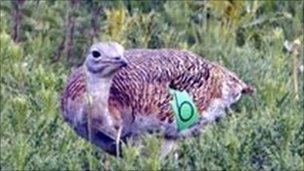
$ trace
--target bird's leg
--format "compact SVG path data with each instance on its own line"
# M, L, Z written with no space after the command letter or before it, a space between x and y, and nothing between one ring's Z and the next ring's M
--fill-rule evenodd
M92 141L92 107L93 109L92 105L93 101L92 103L93 99L92 101L92 96L89 92L85 95L87 95L86 100L87 100L88 108L87 119L87 123L88 137L89 141Z
M120 141L122 129L123 126L120 126L118 130L117 136L116 139L116 156L119 157L120 155Z
M165 139L162 145L161 150L161 159L164 159L169 153L177 148L177 144L176 144L175 140L171 139Z
M110 161L111 162L108 154L106 154L105 157L104 166L103 164L104 168L105 171L109 171L110 169L110 163L111 165Z

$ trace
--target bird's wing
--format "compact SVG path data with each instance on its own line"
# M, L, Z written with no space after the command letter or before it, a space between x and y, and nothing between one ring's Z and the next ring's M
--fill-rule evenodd
M172 95L169 90L172 89L188 92L194 99L194 101L200 112L204 110L210 99L220 95L220 86L219 82L221 77L219 73L215 74L217 68L209 62L204 60L192 53L184 51L172 50L130 50L125 52L125 56L129 62L129 66L119 71L114 78L110 96L110 104L119 107L132 106L133 115L145 116L146 115L155 115L158 119L162 121L166 120L170 122L174 121L173 114L170 102L172 101Z
M69 75L68 81L64 90L61 94L61 111L64 119L69 123L73 125L73 124L77 122L77 114L79 114L81 109L83 109L85 104L86 99L85 95L86 91L85 79L86 81L84 69L83 67L80 67L73 71L72 72L70 76Z
M190 52L185 51L162 49L164 50L145 50L136 49L132 50L127 50L124 55L129 61L129 66L121 70L115 75L111 89L109 104L122 111L128 106L128 120L131 122L138 118L142 118L142 124L147 127L154 124L151 129L158 126L153 122L144 123L147 120L152 121L155 119L160 122L171 123L175 121L174 114L171 104L173 97L170 93L170 89L181 91L186 91L193 100L198 110L199 114L204 115L214 101L220 99L220 105L224 106L235 102L242 89L245 89L246 85L231 72L220 66L203 59L199 56ZM218 111L216 110L212 111L214 113ZM223 105L226 100L227 104ZM125 113L121 112L123 116Z

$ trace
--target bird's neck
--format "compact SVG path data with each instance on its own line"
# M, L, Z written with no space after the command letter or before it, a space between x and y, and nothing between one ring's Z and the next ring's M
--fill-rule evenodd
M93 99L103 100L101 101L106 103L108 103L107 102L109 98L110 90L112 83L113 77L105 77L107 78L100 77L96 75L91 74L87 74L87 86L88 92Z
M112 84L113 76L111 77L100 77L99 75L95 75L88 73L87 76L87 84L88 106L88 117L91 118L90 120L95 122L90 123L93 124L91 128L98 128L99 131L101 131L113 139L115 139L116 132L113 128L113 119L109 111L109 107L108 102L110 93L110 89Z

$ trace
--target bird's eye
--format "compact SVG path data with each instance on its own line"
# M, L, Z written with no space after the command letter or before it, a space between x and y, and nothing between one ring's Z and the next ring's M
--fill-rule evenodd
M101 56L101 54L97 51L93 51L92 54L94 58L97 58Z
M113 58L115 59L113 60L118 60L122 59L118 56Z

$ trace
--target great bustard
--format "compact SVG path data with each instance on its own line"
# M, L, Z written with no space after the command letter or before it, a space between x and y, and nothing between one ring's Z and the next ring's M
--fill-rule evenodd
M89 52L84 65L75 70L70 76L66 87L62 95L61 108L64 118L74 129L77 133L111 154L117 154L117 139L125 140L131 137L135 137L143 133L161 132L165 139L172 140L197 134L205 124L211 122L224 113L225 108L238 101L242 94L248 93L252 91L251 87L246 84L233 73L218 65L210 62L193 53L186 51L167 49L152 50L142 49L135 49L125 50L119 43L99 43L92 45Z

